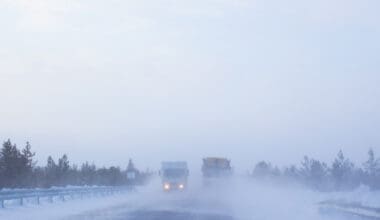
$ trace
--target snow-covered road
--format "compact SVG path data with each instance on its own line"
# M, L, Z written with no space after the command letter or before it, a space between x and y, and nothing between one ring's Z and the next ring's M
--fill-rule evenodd
M336 215L332 216L319 213L317 203L322 200L338 198L338 194L323 194L299 188L281 187L242 181L235 181L222 186L205 187L195 186L182 193L165 193L161 191L159 182L155 181L149 186L141 188L134 192L129 192L118 195L70 200L65 202L59 202L51 204L45 203L39 206L31 204L21 207L12 207L0 211L0 219L15 220L29 219L34 220L46 219L51 220L81 220L85 219L104 220L119 220L123 219L140 220L151 220L155 219L176 220L196 219L245 220L251 219L266 220L276 220L280 219L287 220L342 220L347 218Z

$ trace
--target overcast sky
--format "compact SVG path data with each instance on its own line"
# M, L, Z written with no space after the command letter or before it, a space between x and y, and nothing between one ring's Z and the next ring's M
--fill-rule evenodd
M281 165L299 162L305 154L327 161L331 161L340 148L355 161L364 160L369 147L380 153L380 0L320 0L316 1L294 0L193 0L189 1L163 0L0 0L0 140L9 138L21 145L30 140L42 166L48 155L59 156L66 152L72 162L93 161L100 165L116 165L125 166L128 158L132 157L140 168L158 168L160 160L177 159L188 159L191 164L199 167L203 156L225 156L231 158L234 166L241 170L250 169L258 160L268 160Z

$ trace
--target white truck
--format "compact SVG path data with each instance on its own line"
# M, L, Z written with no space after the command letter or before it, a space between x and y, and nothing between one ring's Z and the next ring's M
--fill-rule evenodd
M182 161L164 161L166 162L162 162L161 167L160 173L162 180L162 184L163 190L167 192L168 191L179 190L181 191L186 189L187 187L187 181L189 173L188 167L186 162Z

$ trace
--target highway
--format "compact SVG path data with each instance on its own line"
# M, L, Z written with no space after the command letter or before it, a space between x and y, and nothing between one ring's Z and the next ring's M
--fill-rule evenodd
M232 181L220 186L203 186L200 181L190 184L188 189L182 192L163 192L160 180L158 179L147 186L138 187L133 191L128 191L110 195L98 194L82 198L68 198L64 201L58 200L52 204L45 200L41 200L41 204L37 205L33 199L27 202L22 206L9 204L0 211L0 219L15 220L23 219L38 220L44 219L55 220L188 220L192 219L197 220L290 220L345 220L350 219L354 220L365 219L354 214L350 215L340 212L320 212L320 202L335 197L330 193L321 193L299 188L262 184L258 184L248 180Z
M159 188L160 184L156 182L149 187L143 188L137 192L129 199L105 208L94 209L67 217L61 219L68 220L249 220L253 219L262 220L262 219L275 220L281 219L286 220L302 220L306 219L313 220L347 220L347 215L334 214L332 215L319 213L316 201L320 200L321 195L315 192L258 185L253 185L241 182L237 183L231 182L222 186L212 186L206 187L199 185L182 192L172 192L168 193L164 192ZM350 219L354 220L363 219L354 215L349 215Z
M65 220L93 219L96 220L173 220L188 220L192 219L203 220L234 220L233 213L229 206L219 199L216 194L213 195L201 193L195 193L191 190L183 192L173 192L167 193L159 191L146 193L140 193L140 196L135 198L132 200L115 206L102 209L94 210L65 218Z

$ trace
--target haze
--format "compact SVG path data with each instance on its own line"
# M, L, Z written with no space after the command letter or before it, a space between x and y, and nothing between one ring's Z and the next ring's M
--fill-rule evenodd
M242 170L250 169L259 160L269 160L281 165L300 161L305 154L330 162L340 148L355 161L364 161L365 150L371 147L380 152L380 140L378 134L380 127L379 95L380 69L380 26L379 1L373 0L357 1L353 0L315 1L246 0L141 1L57 0L0 0L0 140L11 139L20 145L30 141L40 163L44 165L48 155L59 156L66 152L72 162L94 161L98 164L125 166L128 158L133 158L138 166L157 169L162 159L188 160L192 165L200 166L200 159L205 156L225 156L232 159L233 166Z

